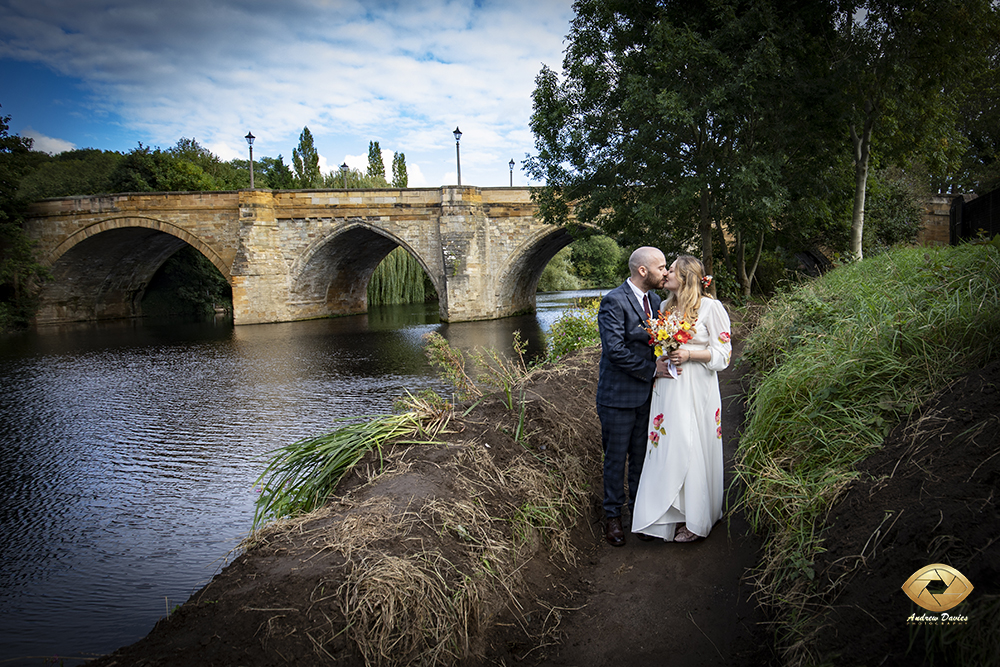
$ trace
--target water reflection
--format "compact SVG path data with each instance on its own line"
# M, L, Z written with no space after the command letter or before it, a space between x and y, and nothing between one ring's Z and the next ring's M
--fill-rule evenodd
M461 349L489 346L509 352L513 331L520 330L531 355L543 354L542 333L577 294L539 295L537 315L476 323L440 323L436 305L384 307L367 315L293 323L236 327L224 320L184 325L166 322L119 322L59 326L0 338L0 546L0 662L38 665L39 659L11 660L23 656L74 656L107 652L141 638L160 617L212 577L249 528L255 496L252 486L269 449L332 428L339 417L390 412L397 395L426 387L445 390L424 359L422 336L436 330Z

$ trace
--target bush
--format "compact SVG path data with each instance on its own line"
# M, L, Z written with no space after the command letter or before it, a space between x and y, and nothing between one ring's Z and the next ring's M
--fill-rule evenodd
M600 304L600 298L587 298L579 300L572 308L566 310L553 324L549 333L546 337L549 360L555 360L575 350L599 344L600 340L597 322L597 317Z

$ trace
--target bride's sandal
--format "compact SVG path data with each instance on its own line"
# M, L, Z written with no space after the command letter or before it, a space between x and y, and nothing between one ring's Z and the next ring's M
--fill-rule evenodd
M689 543L702 538L686 528L686 526L681 526L675 531L674 542Z

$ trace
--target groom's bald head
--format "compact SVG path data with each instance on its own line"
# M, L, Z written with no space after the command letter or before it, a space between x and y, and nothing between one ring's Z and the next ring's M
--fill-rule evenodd
M636 249L631 255L628 263L631 276L635 278L641 277L640 268L644 266L647 270L657 265L665 263L665 258L662 252L658 248L647 246Z

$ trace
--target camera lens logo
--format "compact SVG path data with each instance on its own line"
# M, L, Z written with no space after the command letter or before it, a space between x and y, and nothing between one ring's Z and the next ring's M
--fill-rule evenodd
M949 610L959 604L971 593L973 586L969 580L960 572L956 569L944 564L932 564L920 569L911 576L902 587L907 596L915 603L927 610L933 612L941 612Z

